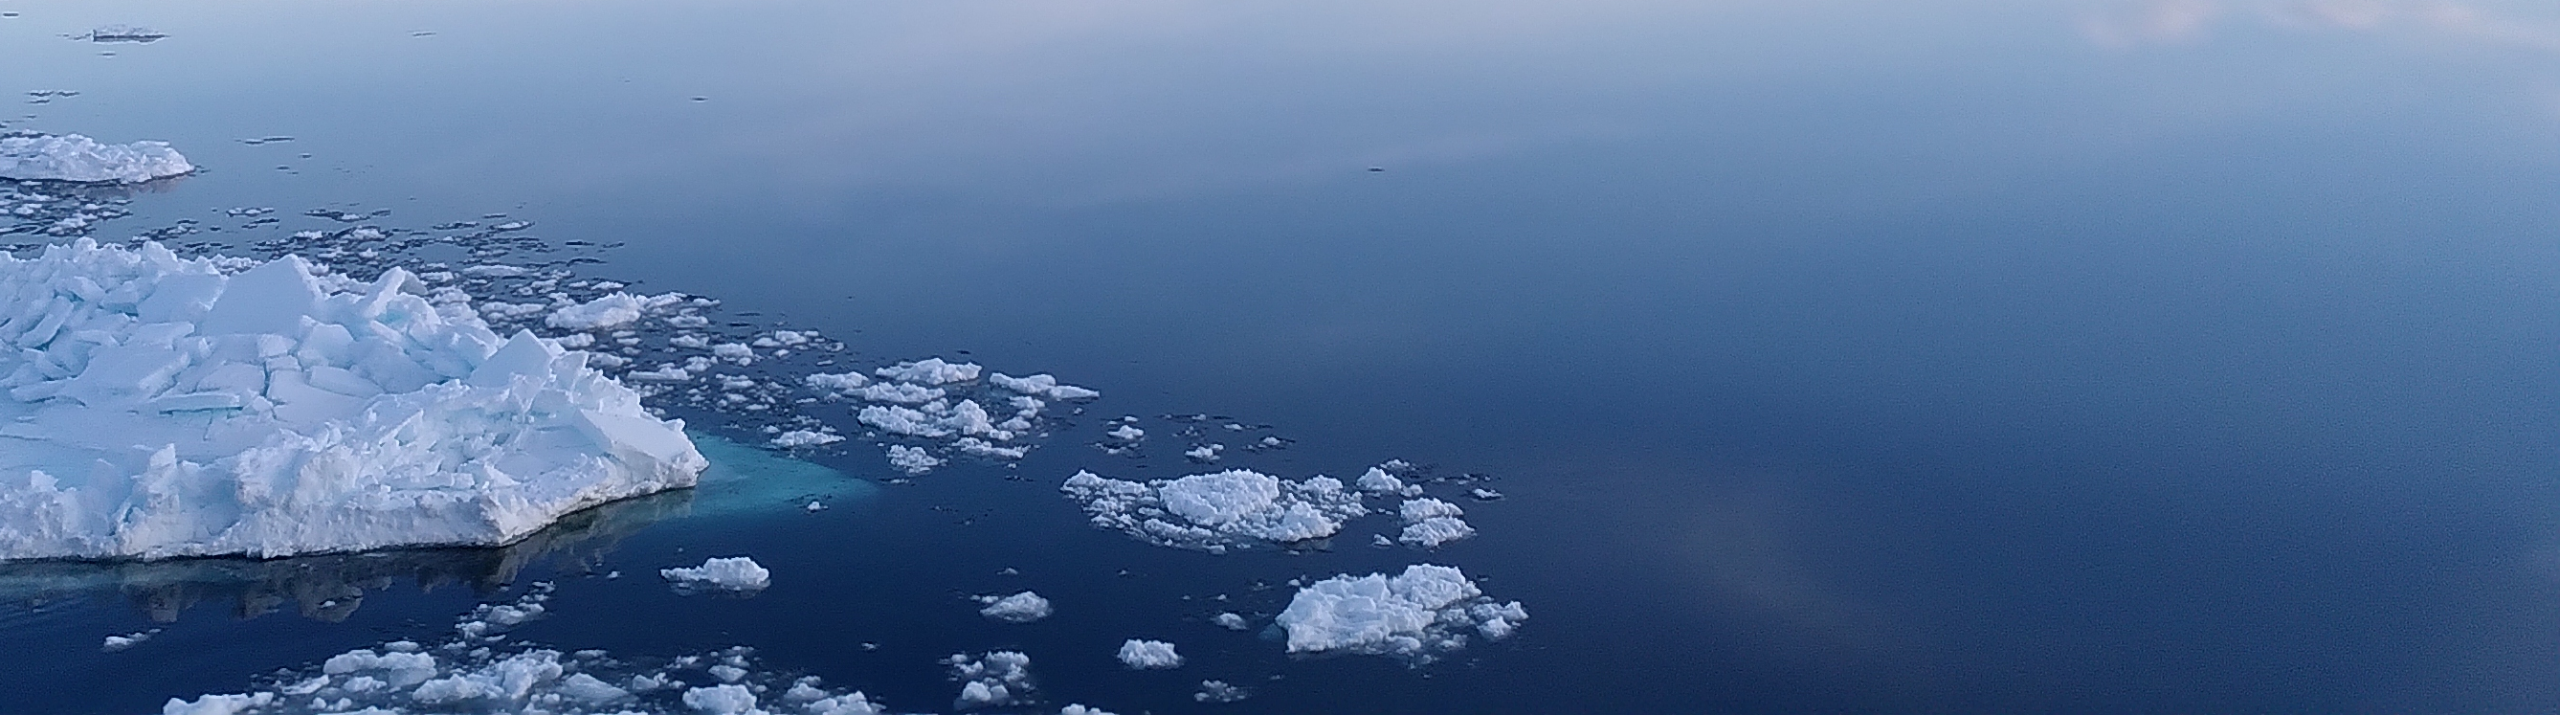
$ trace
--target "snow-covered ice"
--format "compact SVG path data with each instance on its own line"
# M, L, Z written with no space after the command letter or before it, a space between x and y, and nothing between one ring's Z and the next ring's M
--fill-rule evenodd
M941 385L978 379L982 367L972 363L948 363L939 358L929 358L921 361L902 362L890 367L878 368L874 374L889 380L934 385Z
M990 382L1000 387L1033 396L1064 400L1092 399L1101 396L1098 391L1060 383L1054 376L1045 373L1018 378L996 373L989 377Z
M933 456L923 448L905 445L890 445L886 450L888 460L892 466L910 475L921 475L945 463L942 459Z
M1416 563L1397 575L1335 576L1301 588L1276 621L1286 632L1288 653L1339 652L1394 655L1425 662L1437 654L1464 647L1470 631L1489 639L1507 638L1528 615L1520 602L1497 603L1488 598L1458 568Z
M762 590L770 585L770 571L747 556L707 559L701 566L668 568L660 570L661 575L680 591L690 592L705 591L750 592Z
M1105 433L1109 437L1126 442L1134 442L1142 440L1147 435L1145 431L1132 425L1124 424Z
M1129 639L1124 642L1117 653L1117 657L1126 667L1134 669L1170 669L1180 667L1185 660L1176 652L1176 646L1170 642L1138 639Z
M1354 481L1355 486L1362 491L1388 495L1415 496L1422 494L1422 489L1417 485L1407 485L1398 478L1382 468L1372 467Z
M1435 548L1443 544L1473 536L1476 531L1461 518L1464 513L1460 507L1449 502L1425 497L1406 500L1400 506L1400 515L1404 526L1397 540L1403 543L1428 548Z
M984 595L976 598L985 606L979 611L985 617L1011 623L1027 623L1044 619L1053 613L1052 605L1048 600L1031 591L1024 591L1007 596Z
M0 137L0 178L94 183L99 182L137 183L190 173L196 168L165 142L142 141L125 144L101 144L81 134Z
M524 332L502 340L466 305L429 303L417 278L395 267L368 283L321 271L291 255L262 264L231 258L181 258L155 242L127 249L80 240L27 258L0 257L0 338L19 351L0 358L0 436L11 448L0 452L0 558L147 558L241 554L265 557L408 546L505 544L585 507L694 484L707 463L676 422L650 416L636 393L588 366L588 356Z
M1211 622L1215 625L1229 630L1238 631L1248 630L1249 624L1242 615L1231 612L1222 612L1213 617Z
M373 715L400 713L557 713L561 715L624 713L686 713L690 715L880 715L884 710L861 692L832 690L814 675L795 678L760 668L745 647L669 659L620 657L597 649L567 652L545 648L496 648L472 639L431 646L400 640L334 655L317 667L279 671L248 692L169 699L162 715L265 715L269 713L343 713Z
M1030 658L1023 653L1012 651L993 651L974 657L957 653L944 661L950 667L954 677L964 683L954 705L961 709L1009 705L1032 701L1033 687L1029 672Z
M1246 469L1143 482L1108 479L1082 470L1063 484L1060 491L1081 503L1095 525L1120 531L1153 543L1216 553L1261 542L1287 543L1333 536L1345 521L1367 513L1356 493L1345 490L1339 481L1322 475L1293 483Z

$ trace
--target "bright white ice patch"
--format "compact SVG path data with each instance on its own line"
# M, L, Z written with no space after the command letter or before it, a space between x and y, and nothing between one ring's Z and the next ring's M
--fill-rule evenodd
M734 592L749 592L762 590L770 585L770 571L748 557L709 558L700 566L661 569L660 574L681 592L719 591Z
M904 445L892 445L887 448L888 462L908 475L922 475L943 464L946 461L933 456L923 448Z
M1031 660L1023 653L1011 651L993 651L974 658L964 654L956 654L945 660L956 679L964 682L954 705L961 709L1007 705L1031 700L1033 687L1028 669Z
M1174 644L1162 641L1128 639L1119 649L1117 657L1125 666L1134 669L1170 669L1180 667L1185 661L1177 652Z
M1426 548L1436 548L1442 544L1474 536L1475 530L1461 518L1465 512L1455 504L1433 498L1418 498L1404 501L1399 508L1404 527L1398 538L1400 542Z
M982 367L972 363L948 363L938 358L929 358L921 361L902 362L892 366L875 370L875 374L889 380L930 385L940 385L978 379Z
M1419 662L1465 646L1470 630L1489 639L1507 638L1527 615L1520 603L1498 604L1489 599L1457 568L1417 563L1398 575L1335 576L1301 589L1275 621L1287 631L1287 651L1293 653L1344 652L1401 656Z
M694 484L707 463L676 422L649 416L637 394L588 366L588 355L524 333L501 341L466 304L430 304L418 279L395 267L368 284L315 270L291 256L229 275L252 262L236 259L181 259L155 242L132 251L81 240L26 260L0 255L0 341L18 350L0 362L0 558L145 558L241 554L264 557L409 546L505 544L588 506Z
M1098 398L1101 393L1085 388L1062 384L1053 376L1045 373L1019 378L997 373L988 378L990 382L1000 387L1033 396L1064 400L1074 400Z
M1322 475L1295 483L1245 469L1141 483L1104 478L1082 471L1062 484L1061 491L1082 503L1095 525L1120 531L1156 544L1219 553L1260 542L1286 543L1328 537L1339 531L1343 521L1366 514L1357 494L1345 490L1339 481Z
M1008 596L999 597L990 595L980 596L976 599L986 605L979 611L982 615L992 619L1012 623L1028 623L1043 619L1053 614L1052 605L1048 600L1031 591L1025 591Z
M144 141L121 145L101 144L80 134L0 137L0 178L81 182L109 182L136 183L189 173L196 168L165 142Z

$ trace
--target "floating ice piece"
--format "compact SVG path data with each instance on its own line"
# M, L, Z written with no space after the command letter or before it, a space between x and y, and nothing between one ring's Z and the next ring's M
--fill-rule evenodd
M1000 597L991 595L980 596L976 599L986 605L979 611L983 616L1008 623L1027 623L1044 619L1052 614L1052 605L1048 600L1031 591L1024 591L1013 595Z
M1142 440L1145 436L1145 431L1132 425L1124 424L1105 433L1109 437L1126 442L1134 442Z
M665 660L649 658L623 659L601 650L566 652L540 648L504 650L467 640L428 648L409 642L395 642L333 656L317 669L288 670L266 679L252 692L169 700L161 712L194 715L234 715L319 712L382 715L397 713L687 713L693 715L881 715L882 709L860 692L832 691L816 676L792 678L758 668L745 647L677 658L660 667L636 665ZM686 681L701 682L705 673L718 683L687 688Z
M1000 387L1029 395L1064 400L1074 400L1099 398L1100 392L1076 386L1060 384L1054 376L1045 373L1019 378L1008 376L1001 373L996 373L989 377L989 382Z
M127 634L105 636L101 648L102 652L116 652L128 649L150 639L156 633L156 629L149 631L139 631Z
M870 381L859 372L846 372L844 373L820 373L803 376L803 383L816 390L841 393L861 387Z
M909 475L921 475L945 463L942 459L933 456L923 448L905 445L891 445L887 449L888 460L892 466Z
M1251 693L1248 689L1232 685L1221 680L1203 680L1193 697L1195 701L1206 703L1231 703L1241 701L1250 697Z
M614 292L583 303L567 305L552 311L545 319L546 325L553 328L573 330L598 330L622 327L635 323L651 311L682 303L686 297L681 294L670 293L653 296L638 296L621 292Z
M1489 639L1507 638L1528 615L1518 601L1500 605L1490 600L1458 568L1416 563L1399 575L1335 576L1300 589L1275 621L1286 630L1288 653L1339 652L1393 655L1424 663L1441 653L1465 647L1469 630Z
M1170 669L1180 667L1185 660L1176 652L1175 644L1163 641L1129 639L1124 642L1117 653L1118 659L1127 667L1134 669Z
M1355 480L1356 487L1365 492L1406 496L1418 496L1423 493L1419 485L1408 485L1381 468L1372 467Z
M941 438L955 435L976 436L1000 441L1013 439L1013 432L997 426L983 407L973 400L963 400L955 405L945 400L936 400L914 408L886 405L865 406L856 413L858 421L890 433L929 438Z
M1368 513L1355 493L1347 492L1339 481L1322 475L1295 483L1249 470L1233 470L1144 483L1109 479L1082 470L1063 484L1060 491L1081 502L1096 526L1118 530L1151 543L1217 553L1262 542L1286 543L1328 537L1338 532L1343 521Z
M659 573L681 592L721 591L734 592L748 592L759 591L769 586L770 571L748 557L708 558L701 566L662 569Z
M1455 504L1433 498L1418 498L1404 501L1400 506L1400 513L1404 526L1397 540L1404 543L1427 548L1435 548L1445 543L1471 537L1476 531L1461 518L1465 512Z
M165 142L143 141L120 145L102 144L79 134L0 137L0 178L94 183L99 182L137 183L190 173L196 168Z
M1220 455L1226 447L1222 444L1212 443L1198 446L1184 452L1185 456L1193 460L1203 462L1213 462L1220 459Z
M1494 501L1502 499L1504 495L1498 491L1486 488L1475 488L1470 491L1470 496L1480 501Z
M1242 631L1248 629L1248 623L1244 617L1239 614L1231 612L1222 612L1211 619L1213 624L1226 629L1236 631Z
M908 383L879 382L848 390L842 393L866 401L902 404L922 404L943 398L946 393L943 389L926 387Z
M943 662L951 666L954 677L964 683L954 705L961 709L1007 705L1031 700L1033 688L1028 669L1031 661L1027 655L1013 651L993 651L974 658L965 654L955 654Z
M412 546L506 544L581 508L694 484L707 463L676 422L649 416L636 393L589 367L587 356L524 333L501 341L467 305L434 305L418 294L423 284L397 267L368 283L316 271L290 255L230 276L222 267L252 265L239 259L182 259L155 242L128 250L81 240L26 259L0 255L0 340L19 350L0 357L0 434L13 440L0 455L0 558L153 558L239 554L263 557Z
M941 385L978 379L982 367L972 363L948 363L938 358L929 358L921 361L900 362L894 366L876 369L874 375L891 380L929 385Z
M116 43L120 42L147 43L168 37L166 33L159 32L147 27L117 24L100 27L87 33L71 36L76 39L100 43Z
M1098 708L1090 707L1079 704L1070 704L1062 708L1059 715L1115 715L1117 714Z
M785 448L794 448L823 445L841 441L846 438L836 434L809 430L791 430L779 434L770 441L773 446Z

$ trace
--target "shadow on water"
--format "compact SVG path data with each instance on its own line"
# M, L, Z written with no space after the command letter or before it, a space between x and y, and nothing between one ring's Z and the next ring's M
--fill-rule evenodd
M576 513L515 543L496 548L431 548L320 555L274 559L197 558L150 561L43 561L0 564L0 602L39 604L91 594L117 592L155 623L175 623L184 611L208 602L232 602L234 617L251 618L273 613L289 602L302 617L328 622L342 622L360 608L367 593L411 582L426 590L457 584L485 594L506 586L528 567L545 563L557 570L575 572L593 567L625 538L661 521L690 514L696 496L693 490L679 490L599 506Z

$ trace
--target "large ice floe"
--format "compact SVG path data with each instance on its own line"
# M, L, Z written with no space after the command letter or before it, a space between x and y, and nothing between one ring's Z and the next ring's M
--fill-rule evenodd
M196 168L165 142L143 141L124 144L101 144L81 134L0 136L0 178L90 183L103 182L136 183L190 173Z
M499 545L524 537L568 513L614 500L693 485L706 462L675 421L653 418L635 393L589 366L590 355L526 333L502 339L464 302L431 302L420 279L396 267L362 283L289 256L261 264L243 259L181 258L155 242L127 249L80 240L25 259L0 256L0 339L16 350L0 361L0 559L141 558L242 554L264 557L422 545Z
M1367 513L1358 493L1346 490L1340 481L1323 475L1295 482L1248 470L1232 470L1165 480L1137 482L1109 479L1082 470L1060 487L1069 498L1079 501L1096 526L1118 530L1153 544L1219 553L1260 543L1290 543L1330 537L1341 529L1344 521Z
M1498 603L1489 598L1457 568L1416 563L1397 575L1335 576L1301 588L1275 622L1286 631L1288 653L1340 652L1399 656L1420 663L1465 646L1470 632L1495 641L1509 636L1528 615L1520 602Z

